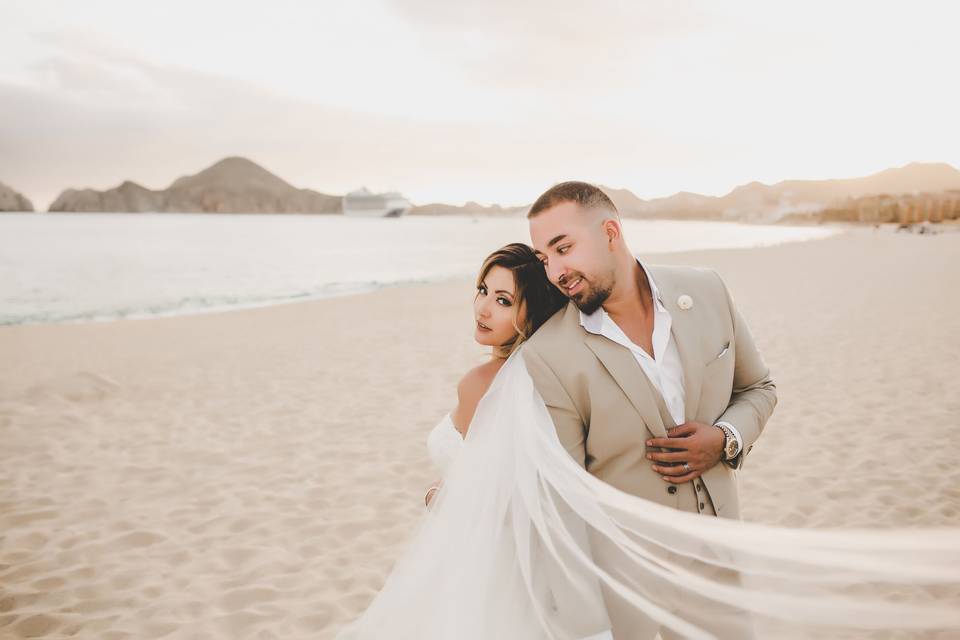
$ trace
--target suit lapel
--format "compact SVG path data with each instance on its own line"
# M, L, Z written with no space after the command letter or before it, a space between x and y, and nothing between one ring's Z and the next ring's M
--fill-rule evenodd
M649 270L660 291L663 303L671 317L671 332L677 346L683 370L684 384L684 417L686 421L696 420L702 388L704 364L705 357L703 351L697 324L699 313L695 299L693 308L685 310L680 308L677 303L679 296L690 293L675 283L669 271L655 266L645 265Z
M591 333L582 329L585 343L597 357L615 380L655 437L665 437L667 429L675 425L663 400L629 350L603 336ZM677 298L685 293L673 280L669 271L658 267L644 264L657 284L664 305L671 316L671 333L676 344L683 371L684 385L684 417L686 421L696 420L702 388L703 364L704 358L696 320L697 316L697 306L687 310L681 309L677 303ZM571 302L566 311L579 325L579 312Z
M585 335L585 344L591 349L620 387L654 436L666 438L666 428L657 406L654 389L631 352L627 349L603 336L584 331Z

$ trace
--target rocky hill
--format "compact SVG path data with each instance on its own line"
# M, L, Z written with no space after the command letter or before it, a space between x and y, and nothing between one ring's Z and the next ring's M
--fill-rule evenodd
M843 206L851 199L884 194L898 196L943 192L960 188L960 171L945 163L912 163L902 167L889 169L863 177L844 179L818 180L785 180L772 185L754 182L736 187L726 195L718 197L682 192L665 198L642 200L625 190L608 192L619 207L618 198L629 202L628 207L620 211L627 217L734 220L753 222L775 222L788 216L794 217L798 214L814 218L818 212ZM623 192L634 197L630 201ZM610 192L619 194L615 198Z
M23 212L33 212L33 205L29 200L11 188L0 182L0 211Z
M861 216L865 204L850 204L858 199L880 196L903 198L960 190L960 171L945 163L913 163L859 178L823 180L787 180L770 185L758 182L741 185L720 197L682 192L663 198L643 200L627 189L602 187L615 203L623 216L632 218L722 220L765 223L802 219L812 221ZM121 212L300 213L341 213L341 198L306 189L298 189L251 161L240 157L229 157L196 174L177 179L165 190L152 190L130 181L105 191L67 189L51 204L50 211ZM530 205L506 207L468 202L465 206L437 203L414 206L408 213L415 215L450 215L523 216ZM929 205L926 195L922 203L900 202L901 217L926 216L938 206L944 210L943 219L949 219L953 212L952 196L946 197L945 204L935 204L944 198L936 195ZM31 207L28 201L6 188L0 188L0 209ZM928 215L934 220L938 214L933 212Z
M178 178L165 190L151 190L128 180L115 188L103 191L66 189L50 207L49 211L118 212L193 212L216 213L340 213L341 197L294 187L250 160L238 157L229 157L198 173Z
M644 200L629 190L600 185L623 216L629 218L711 220L755 222L804 221L855 219L858 214L851 201L885 194L901 199L915 199L924 194L942 194L934 197L934 203L946 198L945 211L952 211L950 191L960 189L960 171L945 163L913 163L902 167L889 169L865 177L827 180L789 180L770 185L754 182L738 186L723 196L710 196L688 192L679 192L668 197ZM523 216L530 205L505 208L495 205L487 207L474 203L458 206L435 203L412 208L411 213L426 215L462 214ZM920 205L934 208L939 205ZM943 216L949 220L950 212Z
M487 206L471 201L461 206L439 203L413 206L408 213L414 215L471 215L494 216L522 216L530 206L503 207L497 204Z

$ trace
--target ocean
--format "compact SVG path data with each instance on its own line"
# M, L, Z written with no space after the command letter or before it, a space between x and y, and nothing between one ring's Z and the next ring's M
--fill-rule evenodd
M362 292L407 283L428 282L475 275L485 255L508 242L529 242L527 219L459 216L360 219L338 216L262 214L43 214L0 214L0 325L97 321L193 313L230 308L267 305ZM831 228L751 225L725 222L624 220L625 232L632 250L642 255L700 249L756 247L819 238L836 232Z

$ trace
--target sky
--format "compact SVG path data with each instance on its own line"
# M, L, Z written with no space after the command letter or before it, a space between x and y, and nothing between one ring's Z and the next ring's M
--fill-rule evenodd
M855 177L916 161L960 164L956 35L960 4L952 2L730 1L407 0L295 1L0 0L0 179L45 209L63 188L111 188L128 179L158 190L227 156L246 156L298 187L339 195L364 185L376 191L398 190L419 205L427 202L525 204L556 182L575 178L630 190L643 198L664 197L681 190L719 196L746 182Z

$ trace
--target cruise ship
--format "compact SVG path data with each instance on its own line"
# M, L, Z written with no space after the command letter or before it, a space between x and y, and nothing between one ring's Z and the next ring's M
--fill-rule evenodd
M342 211L345 216L356 217L399 217L408 212L412 204L398 192L388 192L376 194L363 187L358 190L347 193L342 200Z

